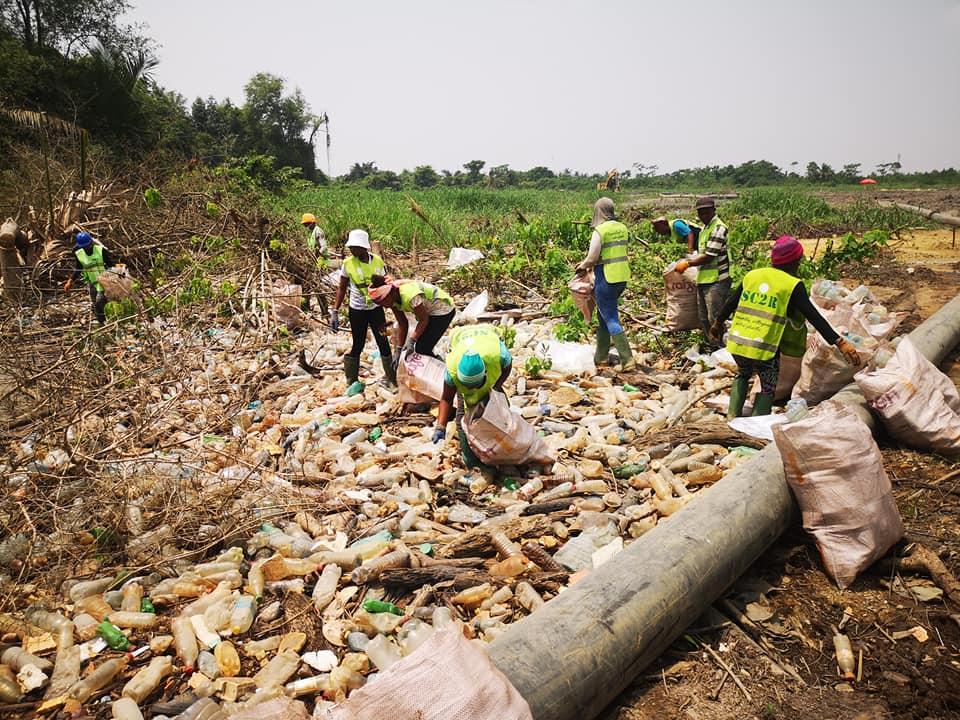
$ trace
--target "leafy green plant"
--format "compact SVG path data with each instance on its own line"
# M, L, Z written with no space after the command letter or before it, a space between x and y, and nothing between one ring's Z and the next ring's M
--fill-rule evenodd
M155 209L160 206L162 199L160 192L155 188L151 187L144 190L144 199L148 208Z
M524 368L527 375L534 379L539 378L540 374L552 367L552 361L548 358L544 358L536 356L527 357Z
M118 321L133 317L137 314L137 307L133 301L127 298L117 301L108 301L104 309L105 315L109 323L110 322Z
M502 333L503 342L508 349L512 349L514 347L516 336L516 330L513 326L503 328Z

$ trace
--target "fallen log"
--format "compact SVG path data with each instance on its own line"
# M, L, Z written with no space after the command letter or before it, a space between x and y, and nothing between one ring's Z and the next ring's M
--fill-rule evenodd
M952 215L948 215L932 210L909 204L892 201L877 201L881 207L895 207L916 213L928 219L955 227L960 227L960 217L956 217Z

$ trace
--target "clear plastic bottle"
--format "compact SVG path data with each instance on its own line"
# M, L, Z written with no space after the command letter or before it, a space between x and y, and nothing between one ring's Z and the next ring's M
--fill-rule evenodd
M567 497L573 493L574 483L569 481L561 483L555 487L540 494L538 500L541 502L545 502L556 499Z
M491 575L501 577L512 577L521 574L527 569L528 561L522 554L518 554L509 557L490 566L489 571Z
M50 612L40 609L35 609L26 613L26 619L31 623L54 634L57 638L58 649L63 649L74 644L74 623L66 617L59 613Z
M210 629L219 632L230 628L230 619L234 604L240 596L240 592L234 591L230 595L207 609L203 615L206 624Z
M101 595L106 591L108 587L114 583L114 578L109 577L93 580L80 582L73 585L67 593L70 600L76 602L84 598L94 595Z
M480 511L461 503L457 503L449 508L447 516L447 521L451 523L473 524L477 524L486 519L486 515Z
M65 695L74 684L78 681L81 667L81 648L77 644L69 647L58 649L56 660L44 698L49 699Z
M469 606L478 605L493 594L493 587L488 583L483 583L479 585L470 587L458 593L451 598L451 603Z
M166 655L160 655L151 658L150 663L138 671L124 686L121 692L122 696L130 698L139 705L157 688L163 679L171 674L173 669L173 662L171 657Z
M22 670L26 665L33 665L44 672L48 672L53 669L53 663L47 659L39 657L28 652L17 646L0 645L0 662L11 667L18 672Z
M183 666L185 672L193 672L199 652L199 648L192 624L188 616L180 615L171 622L171 629L175 651Z
M207 696L196 701L185 710L176 716L175 720L227 720L227 716L216 702Z
M239 674L240 668L240 660L236 650L232 643L225 641L217 645L213 652L218 664L220 674L226 677L234 677Z
M573 489L573 493L594 494L605 494L609 489L605 481L601 479L590 479L581 481L574 484Z
M485 610L490 608L497 604L505 603L513 597L513 592L509 585L504 585L483 601L480 605L480 610Z
M384 635L379 634L369 642L365 651L371 662L376 666L379 671L384 671L388 669L402 658L400 648Z
M453 615L451 609L442 605L436 607L432 613L431 624L435 630L440 630L452 624L453 620Z
M68 693L68 697L82 703L86 702L95 692L105 687L126 667L128 661L125 656L106 661L99 666L89 675L75 683Z
M94 617L99 622L106 618L110 613L114 612L113 608L104 601L102 594L95 594L86 596L75 602L75 609L81 612L87 613Z
M191 615L189 619L198 642L198 646L207 649L212 649L222 641L218 633L214 632L207 626L204 615Z
M23 694L17 682L13 679L0 674L0 703L11 704L19 702Z
M330 677L329 673L325 673L319 675L301 679L290 682L284 685L284 695L294 698L312 694L319 694L323 692L328 688Z
M253 678L257 688L262 689L284 685L297 670L300 664L300 657L294 652L279 652L259 672L255 674Z
M263 597L265 586L265 580L262 569L262 561L251 564L249 569L247 579L246 591L260 601Z
M793 398L787 402L786 409L786 417L788 422L795 422L806 417L808 413L808 407L805 399L801 398Z
M543 489L543 480L538 476L530 479L519 488L516 495L525 500L529 500Z
M143 586L138 582L134 581L126 584L122 589L122 597L120 610L127 612L139 612L141 600L143 596Z
M188 617L194 615L203 615L208 608L222 601L231 595L232 591L231 583L227 582L220 582L214 590L192 602L183 608L181 614Z
M354 569L351 573L351 581L357 584L362 584L379 577L382 572L387 569L409 566L410 559L409 554L401 550L396 550L384 555L365 561L363 565Z
M536 590L528 582L521 582L516 585L515 592L515 596L519 604L526 609L532 612L546 603Z
M159 620L158 615L151 613L145 613L137 611L114 611L108 616L108 620L114 625L121 628L127 628L146 629L154 627L158 624Z
M838 632L833 635L833 642L839 668L845 680L852 680L856 677L855 673L856 663L850 641L847 635Z
M256 615L257 605L256 599L251 595L242 595L235 603L232 610L230 618L231 633L234 635L239 635L248 631L251 626Z
M337 564L329 564L324 567L322 572L316 583L311 596L316 610L319 612L325 609L336 595L337 587L342 574L342 570Z
M411 618L407 623L403 625L397 635L398 642L401 654L405 656L409 655L424 643L433 634L434 630L429 624L415 618Z
M213 681L220 675L219 666L218 662L214 654L206 650L199 652L197 663L197 671Z
M116 720L143 720L143 715L135 701L128 697L121 697L113 702L111 707L112 717Z

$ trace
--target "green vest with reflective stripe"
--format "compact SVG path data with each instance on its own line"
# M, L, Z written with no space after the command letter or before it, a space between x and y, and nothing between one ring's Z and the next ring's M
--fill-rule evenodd
M750 271L743 279L741 296L728 336L727 350L732 354L758 360L769 360L779 352L781 340L787 323L787 311L791 295L800 279L775 268L762 268Z
M718 269L719 256L698 267L697 280L698 284L708 284L717 282L719 275L719 267ZM726 227L719 217L715 215L708 225L701 230L700 235L700 247L704 249L708 247L709 240L714 231L718 227Z
M414 297L420 294L424 294L427 300L431 300L438 299L448 301L452 309L454 305L452 298L443 290L438 287L428 283L416 281L409 281L404 283L400 284L399 289L400 298L399 307L403 312L412 313L413 309L411 303Z
M95 243L92 247L92 253L88 255L85 249L76 249L75 254L82 267L81 274L87 283L95 286L98 291L103 291L102 286L97 282L100 275L104 270L103 248Z
M618 221L606 221L595 228L601 238L601 259L599 264L603 265L604 277L608 283L627 282L631 276L627 257L627 249L629 233L626 225Z
M362 262L358 257L352 255L345 260L343 266L352 283L362 294L368 307L372 303L369 293L369 283L373 276L384 276L386 272L384 263L378 255L368 253L370 261L366 263Z
M494 384L498 381L502 373L501 360L501 336L494 327L488 325L460 326L451 335L451 348L446 360L446 368L453 381L456 388L463 398L466 408L471 408L486 398ZM475 388L463 386L457 376L457 368L462 357L469 350L475 350L484 361L486 377L483 385Z

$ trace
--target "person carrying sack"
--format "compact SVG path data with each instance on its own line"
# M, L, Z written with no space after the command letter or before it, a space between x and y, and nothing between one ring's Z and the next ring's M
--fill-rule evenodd
M750 381L754 372L759 376L761 387L753 402L753 416L770 414L779 375L780 354L784 344L797 345L806 334L804 319L808 320L828 343L836 346L851 365L858 368L860 359L855 347L833 329L811 302L804 283L797 275L804 249L794 237L784 236L776 241L771 250L772 267L755 269L747 273L725 302L709 331L709 341L719 347L727 318L734 312L726 347L737 363L738 372L733 382L727 418L732 419L740 415L747 396Z
M360 358L365 343L368 327L372 332L379 350L387 387L396 387L396 366L392 358L384 310L371 299L371 284L383 280L386 274L386 267L381 257L372 253L368 233L360 228L349 231L346 247L350 253L340 268L339 284L330 316L330 325L334 332L338 332L340 320L339 312L348 286L350 291L348 307L352 344L350 351L344 355L344 370L348 387L358 382Z
M69 290L76 278L81 277L87 283L90 297L93 314L100 325L106 324L105 309L107 301L103 286L99 282L100 275L107 269L120 264L119 260L108 250L99 243L95 243L91 235L86 232L81 232L76 235L75 242L75 249L76 267L72 276L64 285L64 290Z
M463 462L469 467L482 467L482 463L470 447L462 426L465 412L487 399L492 390L500 390L512 370L512 357L497 329L493 325L480 324L459 327L451 334L451 348L446 360L446 369L443 394L439 405L437 423L432 440L437 444L446 438L446 427L453 410L453 402L456 395L456 413L458 433Z

